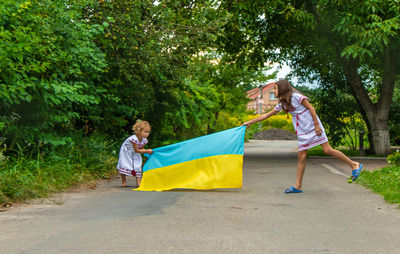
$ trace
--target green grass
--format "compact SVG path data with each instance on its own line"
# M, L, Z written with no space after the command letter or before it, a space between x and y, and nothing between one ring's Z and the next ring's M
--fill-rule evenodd
M0 164L0 204L22 202L30 199L46 197L52 193L63 191L74 186L85 184L89 185L97 179L104 179L109 178L116 173L115 167L117 159L112 153L111 144L93 139L82 139L79 143L69 147L65 147L47 155L39 154L34 158L21 155L15 158L11 158L7 161Z
M307 156L329 156L324 153L322 148L321 146L317 146L308 150ZM339 148L334 148L345 154L346 156L351 157L355 157L360 156L359 152L358 150L354 150ZM381 156L365 154L364 154L363 157L383 157Z
M397 204L400 210L400 166L391 165L381 169L373 171L363 171L357 181L360 184L370 189L375 193L381 194L388 203Z

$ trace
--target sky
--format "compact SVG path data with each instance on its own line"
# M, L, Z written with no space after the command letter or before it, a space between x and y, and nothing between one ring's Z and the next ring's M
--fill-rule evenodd
M274 82L280 79L284 79L290 72L291 70L289 66L285 64L286 63L280 64L276 63L272 69L268 71L267 70L267 74L271 74L275 71L278 70L277 76L277 80L273 79L267 81L266 84L273 82ZM298 85L303 86L307 86L313 88L317 87L319 85L316 83L302 83L304 82L299 83L298 79L295 77L294 76L291 80L292 85L296 86Z
M282 78L285 78L290 72L291 71L290 67L285 64L284 63L281 67L281 71L280 69L277 75L278 80ZM278 65L273 69L275 70L280 66Z
M284 79L290 72L291 70L289 66L284 63L282 64L275 63L277 64L274 64L273 68L268 71L267 70L267 74L271 74L278 69L277 80L273 79L267 81L266 83L268 83L276 81L280 79ZM297 79L292 82L296 83Z

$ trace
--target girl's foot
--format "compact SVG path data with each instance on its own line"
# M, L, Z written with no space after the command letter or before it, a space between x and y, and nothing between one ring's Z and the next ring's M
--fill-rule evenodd
M356 162L355 162L352 167L352 170L355 170L359 168L361 164L362 163Z
M353 170L352 171L352 181L355 181L359 176L362 170L363 165L360 163L359 162L359 167Z
M293 186L291 186L291 187L285 190L285 193L289 194L290 193L300 193L304 192L300 189L298 189Z
M122 187L127 187L126 176L123 174L121 174Z

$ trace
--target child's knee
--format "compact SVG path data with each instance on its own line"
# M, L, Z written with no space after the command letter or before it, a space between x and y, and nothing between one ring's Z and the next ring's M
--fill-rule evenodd
M298 156L297 154L298 160L301 160L302 161L306 159L307 154L308 153L302 151L298 152Z
M323 150L326 155L330 155L331 154L333 149L330 147L324 147Z

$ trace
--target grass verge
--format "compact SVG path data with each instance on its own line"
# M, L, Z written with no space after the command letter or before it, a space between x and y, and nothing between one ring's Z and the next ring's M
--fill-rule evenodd
M382 195L387 202L393 204L397 204L397 208L400 208L400 166L390 165L374 171L363 171L357 181L360 184L370 189L375 193Z
M321 146L317 146L308 150L307 155L310 156L325 156L329 157L329 155L326 155L323 151L322 147ZM358 150L354 150L346 149L335 148L335 149L340 151L349 157L356 157L360 156ZM381 157L383 156L374 155L370 155L367 154L362 156L363 157Z
M117 159L112 153L112 144L94 139L83 139L77 144L54 151L45 156L40 154L33 158L28 157L21 155L15 158L11 158L7 161L0 164L0 205L18 202L22 202L30 199L46 197L52 193L63 191L74 186L77 186L85 183L91 185L94 180L101 179L106 179L116 174L115 166Z

